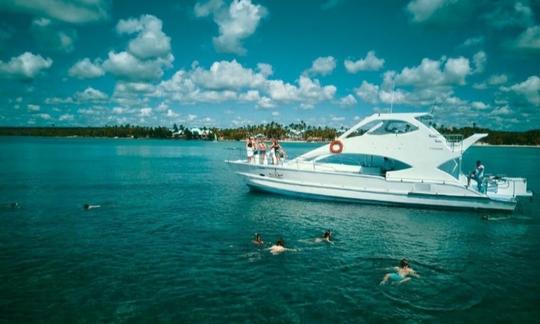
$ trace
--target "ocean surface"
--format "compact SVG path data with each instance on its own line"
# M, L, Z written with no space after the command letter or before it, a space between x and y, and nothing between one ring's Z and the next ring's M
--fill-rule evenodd
M514 214L494 214L464 211L448 211L302 200L250 191L223 161L240 156L242 143L154 140L0 137L0 322L88 323L107 322L181 322L244 323L279 322L286 323L335 322L539 322L540 313L540 197L522 200ZM486 172L527 177L530 189L540 192L540 148L472 147L464 158L464 166L470 170L478 158L484 162ZM409 258L411 265L422 277L403 285L378 286L383 275L403 257ZM261 233L268 245L282 236L287 246L298 250L275 256L251 243L253 233ZM318 145L285 143L289 156L294 156ZM328 228L334 232L335 244L320 243L314 240ZM87 203L102 206L85 212L82 206ZM10 208L13 202L19 203L19 208Z

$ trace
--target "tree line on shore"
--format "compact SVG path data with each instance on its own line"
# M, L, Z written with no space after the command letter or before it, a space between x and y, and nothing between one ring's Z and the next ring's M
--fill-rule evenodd
M487 137L481 140L481 142L492 145L533 145L540 146L540 129L530 130L523 132L501 131L491 130L487 128L479 128L475 126L471 127L453 128L455 127L447 128L442 125L436 129L442 134L447 135L456 135L461 134L465 139L475 133L488 133Z
M165 127L147 127L131 125L124 125L97 127L0 127L0 136L41 136L64 137L72 136L91 137L145 138L156 138L205 139L242 140L250 136L258 136L266 138L287 139L310 141L330 141L346 130L333 128L307 125L303 122L284 125L274 122L264 124L250 125L234 128L208 128L204 127L197 129L174 125L172 129ZM458 128L441 125L437 129L440 133L453 135L460 134L466 138L474 133L489 133L488 137L483 139L482 142L494 145L540 145L540 129L522 132L496 131L485 128L480 128L475 126Z
M139 138L170 138L172 133L167 127L145 127L126 124L127 125L96 127L0 127L0 136L37 136L60 137L69 137L73 136L88 137L106 137Z

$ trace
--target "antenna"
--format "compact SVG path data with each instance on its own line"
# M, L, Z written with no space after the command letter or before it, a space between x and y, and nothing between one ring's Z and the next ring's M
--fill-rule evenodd
M392 85L391 101L390 112L391 114L393 111L393 106L394 96L395 80L393 80Z

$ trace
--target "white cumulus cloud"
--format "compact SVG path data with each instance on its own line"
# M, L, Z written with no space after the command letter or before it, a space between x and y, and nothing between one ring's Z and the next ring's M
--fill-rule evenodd
M365 58L355 61L349 60L345 60L344 65L346 69L349 73L356 73L359 71L374 71L378 70L384 66L385 60L377 57L374 51L369 51Z
M256 102L260 100L261 98L260 94L258 90L248 90L248 91L239 95L239 99L243 101L254 102Z
M52 118L50 114L46 113L41 113L36 115L38 116L38 117L44 120L51 120Z
M475 101L471 103L471 105L474 109L483 110L487 109L490 106L480 101Z
M427 20L431 17L438 11L442 8L457 1L458 0L414 0L409 2L406 8L408 12L412 15L413 21L418 22L422 22Z
M40 72L49 68L50 68L53 63L53 60L49 58L44 58L40 55L35 55L29 52L25 52L19 56L11 58L8 62L4 62L0 60L0 77L16 78L25 79L32 79L39 75Z
M471 47L483 44L485 40L484 36L477 36L475 37L471 37L465 40L460 46L463 47Z
M540 49L540 24L535 26L529 27L524 31L520 34L515 42L515 47L523 49L536 49L534 50Z
M119 21L116 26L116 29L119 34L135 34L135 38L130 41L125 51L109 51L108 56L101 66L105 71L124 81L149 81L161 79L164 69L172 67L174 57L171 52L170 39L162 30L162 21L154 16L150 15L143 15L138 18L131 18Z
M116 115L120 115L125 113L127 110L126 108L120 107L115 107L112 109L112 113Z
M40 106L38 105L33 104L29 104L27 105L28 111L33 112L41 111L40 110Z
M365 101L372 104L377 103L379 99L378 100L379 90L379 86L374 84L372 84L366 81L363 81L361 85L356 89L355 90L357 96L361 98Z
M214 45L218 51L229 53L233 53L242 55L246 53L246 49L242 46L242 41L254 33L259 25L260 20L266 16L267 12L266 8L260 5L255 5L249 0L233 0L228 7L222 0L211 0L205 3L196 3L194 10L196 17L204 17L212 15L214 20L219 28L219 36L213 38Z
M20 12L32 14L38 16L43 16L56 19L65 22L78 24L107 19L109 10L110 2L106 0L2 0L0 3L0 8L16 12Z
M530 103L536 106L540 106L540 77L535 75L528 78L528 79L520 83L515 84L509 87L502 87L501 90L506 91L511 91L523 97Z
M97 60L93 62L88 58L85 58L75 63L68 71L68 75L81 79L85 79L96 78L101 76L105 73L102 67L101 68L101 63Z
M74 97L75 97L76 100L81 101L87 102L88 101L102 101L107 99L109 97L105 93L99 90L95 89L91 87L87 87L84 91L75 93Z
M487 60L487 56L485 52L483 51L478 51L473 57L474 69L473 73L480 73L484 71L485 65Z
M179 116L179 114L170 109L168 109L166 113L166 116L170 118L175 118Z
M162 21L156 17L151 15L143 15L137 19L132 18L125 20L120 20L115 28L119 34L132 34L136 32L137 36L129 42L128 48L129 52L141 59L155 58L158 57L167 57L170 53L171 49L170 42L170 37L165 34L162 30Z
M145 108L141 108L139 112L139 117L147 117L151 116L152 112L152 108L146 107Z
M236 89L250 86L255 88L265 81L268 71L272 69L270 65L263 65L263 72L256 72L250 68L245 68L235 60L231 61L223 61L215 62L211 65L210 69L206 70L200 67L196 67L191 73L191 80L196 84L211 89Z
M63 114L59 117L59 121L72 121L74 119L74 115L70 114Z
M491 85L500 85L505 83L509 80L508 79L507 75L503 74L499 74L499 75L491 75L487 82Z
M107 58L102 65L105 71L106 71L121 79L138 80L154 80L162 78L164 67L170 67L173 60L172 54L164 58L158 58L150 60L141 60L130 53L125 51L117 53L113 51L110 51Z
M272 66L258 64L256 69L246 68L236 61L237 60L215 62L207 69L194 64L191 70L179 70L168 80L162 81L153 95L176 101L189 103L198 102L220 102L234 100L246 102L256 102L258 107L266 108L273 107L280 103L298 103L305 107L310 107L319 102L332 99L337 91L336 87L332 85L321 85L319 80L310 77L306 75L300 75L296 85L277 79L268 79Z
M344 97L340 98L339 103L342 106L351 106L356 104L357 102L356 98L352 95L350 94Z
M264 77L268 77L272 75L273 73L273 69L271 65L269 64L263 63L259 63L258 62L257 67L259 71Z
M336 60L335 58L331 56L326 56L328 57L319 57L313 61L311 68L307 71L309 73L315 75L327 75L331 73L332 73L336 66Z
M405 85L424 86L457 85L463 85L467 76L471 73L471 67L468 59L463 57L456 58L453 58L437 60L433 60L426 58L422 59L420 65L413 67L404 67L401 72L395 75L394 79L397 84Z
M363 81L359 87L355 89L355 95L370 104L397 104L427 107L438 107L448 112L457 111L463 111L472 106L466 101L454 96L454 87L465 85L467 76L472 75L472 69L469 60L463 57L451 58L444 57L438 60L424 58L418 66L406 67L399 72L393 71L384 72L382 84L378 85Z
M154 92L156 87L153 84L145 82L133 82L117 81L115 85L114 93L114 97L128 97L137 94L149 94Z

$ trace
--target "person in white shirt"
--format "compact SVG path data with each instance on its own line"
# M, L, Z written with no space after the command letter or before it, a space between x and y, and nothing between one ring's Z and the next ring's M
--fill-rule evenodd
M252 138L247 138L246 141L246 145L247 161L248 163L252 163L254 159L254 153L255 145Z
M476 168L472 171L468 177L467 187L469 187L471 179L476 180L477 184L478 191L482 192L482 184L484 176L484 167L480 160L479 159L476 163Z

